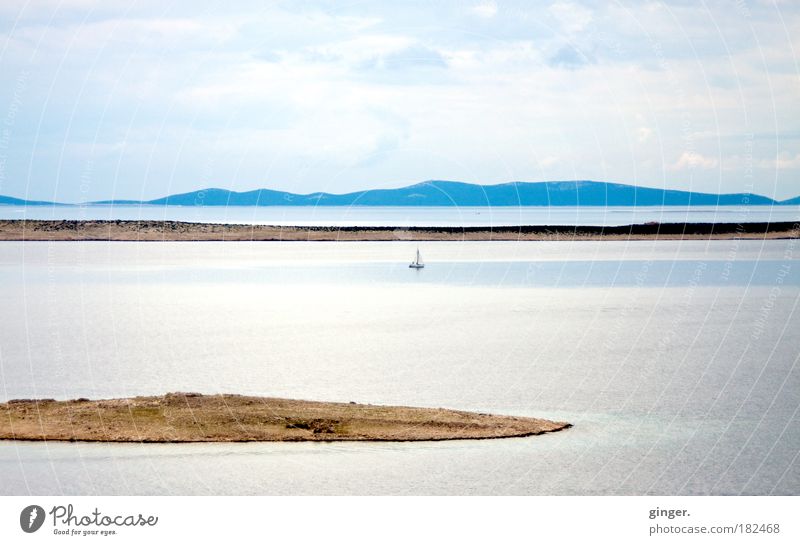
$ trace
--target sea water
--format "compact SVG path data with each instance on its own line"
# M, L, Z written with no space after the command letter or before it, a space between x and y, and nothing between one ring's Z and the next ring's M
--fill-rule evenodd
M410 242L142 243L66 242L0 243L0 400L25 397L92 398L161 394L170 391L222 392L334 401L440 407L567 420L575 426L567 431L532 438L422 443L211 444L116 444L0 442L0 494L797 494L800 490L800 314L800 241L426 242L419 245L426 269L408 269L418 245Z

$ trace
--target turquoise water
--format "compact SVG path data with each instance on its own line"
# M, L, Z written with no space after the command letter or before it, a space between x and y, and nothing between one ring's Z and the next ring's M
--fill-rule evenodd
M0 442L0 494L797 494L800 489L800 365L800 268L797 241L590 242L426 243L419 248L428 265L421 272L406 268L417 247L412 243L0 243L0 400L22 397L113 397L174 391L229 392L324 400L431 406L566 419L575 425L566 432L525 439L406 444L120 445Z

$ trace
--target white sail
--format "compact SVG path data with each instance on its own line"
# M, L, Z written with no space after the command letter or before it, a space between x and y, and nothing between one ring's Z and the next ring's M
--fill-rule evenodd
M420 253L418 248L417 247L415 260L409 265L409 268L413 268L418 269L424 268L424 264L422 261Z

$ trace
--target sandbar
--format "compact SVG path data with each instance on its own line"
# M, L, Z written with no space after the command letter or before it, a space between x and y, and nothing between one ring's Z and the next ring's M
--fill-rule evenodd
M505 416L445 409L309 401L227 394L211 395L177 392L166 395L96 400L80 399L61 401L49 399L19 399L0 404L0 439L9 440L172 443L205 442L305 441L429 441L523 437L558 431L571 427L570 423L527 417Z

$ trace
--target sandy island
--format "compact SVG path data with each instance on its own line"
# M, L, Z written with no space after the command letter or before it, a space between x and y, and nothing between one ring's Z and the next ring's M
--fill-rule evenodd
M352 403L334 403L232 395L204 395L193 393L171 393L161 396L98 400L79 399L66 401L22 399L0 404L0 439L112 442L219 442L286 441L427 441L524 437L562 430L571 427L568 423L525 417L502 416L453 410L371 405Z
M157 221L31 220L0 220L0 241L335 241L382 241L405 240L421 241L452 240L458 241L545 240L606 240L771 239L800 238L800 222L760 223L673 223L665 224L653 223L611 227L593 226L543 226L479 227L298 227Z

